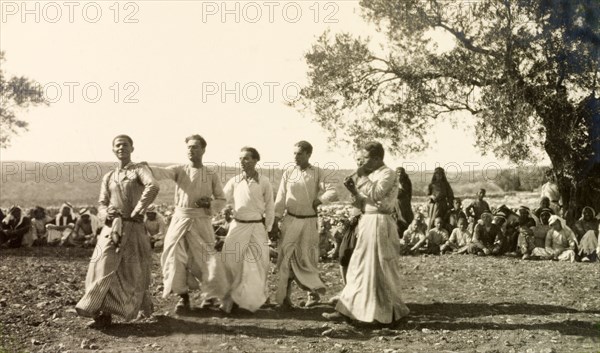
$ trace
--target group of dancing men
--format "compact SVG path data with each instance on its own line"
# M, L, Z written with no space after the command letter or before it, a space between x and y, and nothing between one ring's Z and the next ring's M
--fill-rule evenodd
M321 204L338 200L334 186L326 181L326 172L309 162L313 149L310 143L302 140L293 146L295 166L284 171L276 197L268 177L260 174L255 167L261 156L254 147L241 147L239 158L242 171L223 187L218 172L205 167L202 161L208 144L201 135L192 135L185 139L189 164L164 167L132 162L133 140L128 135L119 135L112 140L112 149L119 162L118 167L105 175L102 181L99 202L99 217L104 223L88 268L83 296L75 307L79 315L93 318L90 327L101 328L111 324L114 314L127 321L152 314L153 307L150 293L152 250L143 225L143 215L159 193L159 179L175 181L175 210L165 238L161 261L165 298L172 294L179 296L175 310L180 313L192 310L189 291L201 288L203 300L202 306L216 303L227 314L239 308L254 312L268 302L269 234L279 234L277 266L278 277L275 303L281 310L292 309L291 288L293 281L309 295L304 306L310 307L319 303L326 290L318 271L319 243L317 207ZM400 297L399 237L394 215L399 182L396 172L384 165L384 148L379 142L369 142L359 148L356 157L358 169L343 182L353 197L353 204L362 214L356 232L356 244L344 274L345 286L339 295L335 312L322 314L331 320L342 319L373 323L390 324L406 316L410 312ZM215 250L215 236L210 220L227 204L233 205L234 217L220 253Z

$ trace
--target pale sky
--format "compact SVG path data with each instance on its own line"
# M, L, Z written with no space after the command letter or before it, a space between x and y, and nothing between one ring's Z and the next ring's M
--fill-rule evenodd
M314 145L313 161L318 163L335 162L342 168L355 167L351 150L344 148L329 148L326 143L326 132L309 118L284 103L296 95L296 88L306 84L307 67L303 57L317 37L326 29L364 34L371 33L373 25L367 26L359 15L358 1L233 2L165 1L28 2L26 10L20 1L2 1L0 48L6 52L5 72L9 75L24 75L45 85L47 98L54 101L49 107L35 107L18 115L30 123L30 130L14 138L10 148L0 151L2 160L24 160L48 162L81 161L114 161L110 139L120 133L130 134L135 142L134 160L156 162L186 162L184 137L198 132L209 141L205 161L234 165L240 146L253 145L261 152L263 161L285 163L292 160L293 143L304 138ZM387 163L393 167L409 160L429 170L440 164L491 163L508 164L491 156L482 157L474 145L472 130L453 130L448 123L443 122L437 125L431 136L437 140L427 152L401 160L387 157Z

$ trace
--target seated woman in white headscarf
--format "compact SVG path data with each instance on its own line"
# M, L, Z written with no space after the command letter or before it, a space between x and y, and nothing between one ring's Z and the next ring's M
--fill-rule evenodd
M575 223L574 230L579 241L578 250L578 254L583 262L593 262L597 260L598 256L597 249L599 241L600 225L600 221L595 218L596 214L595 210L589 206L583 207L581 218Z
M562 218L553 214L549 220L550 229L546 235L545 246L544 248L536 247L532 252L532 256L537 256L543 259L549 259L574 262L575 260L575 250L577 245L577 241L575 235L571 229L566 225L566 221Z
M53 245L66 243L68 238L74 230L77 218L74 214L72 205L68 203L64 203L61 207L59 212L53 221L48 223L45 228L48 230L48 244Z

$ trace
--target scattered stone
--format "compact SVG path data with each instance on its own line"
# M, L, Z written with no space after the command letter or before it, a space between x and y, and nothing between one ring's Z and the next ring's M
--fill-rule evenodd
M100 346L97 344L93 343L89 345L89 349L96 350L100 349Z
M45 301L43 301L41 302L37 304L36 303L36 307L40 309L47 305L49 303Z
M81 343L80 344L80 348L83 349L89 349L90 345L90 341L87 339L83 339Z
M540 349L540 353L556 353L556 351L552 348L543 348L541 351Z
M320 334L323 336L330 337L332 337L334 333L334 329L329 329L324 331Z
M334 346L336 348L342 348L343 347L342 344L338 343L335 343Z
M283 344L283 339L277 339L275 342L275 344L279 345Z
M421 331L426 334L430 334L433 332L429 329L425 328L424 327Z
M40 345L43 343L34 338L32 338L31 341L32 344L35 345Z

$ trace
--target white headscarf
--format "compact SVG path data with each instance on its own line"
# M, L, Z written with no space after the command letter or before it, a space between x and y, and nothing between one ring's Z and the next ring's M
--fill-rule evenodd
M16 205L9 208L7 216L2 220L3 223L8 225L9 222L14 219L14 215L13 217L12 213L15 209L19 209L21 211L20 218L16 226L17 227L22 223L25 216L23 210L20 206L16 206Z
M584 212L586 209L590 209L592 212L592 218L595 218L596 216L596 212L593 208L589 206L585 206L582 211L581 217L578 219L582 221L584 220L583 210Z

